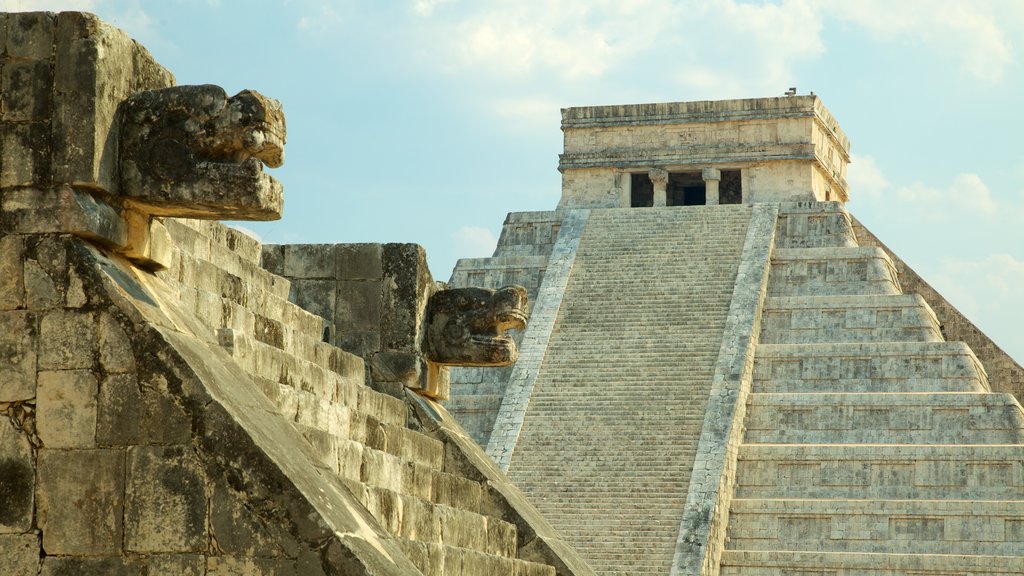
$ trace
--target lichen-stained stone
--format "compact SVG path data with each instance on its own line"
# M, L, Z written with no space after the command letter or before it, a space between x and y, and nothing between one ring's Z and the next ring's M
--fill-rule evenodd
M0 310L11 310L24 307L25 291L23 276L23 263L25 251L25 246L23 237L19 235L0 236Z
M36 260L25 260L24 265L24 283L26 290L26 306L33 310L43 310L58 307L62 301L57 286L51 277L47 274Z
M31 447L27 437L13 426L11 421L0 413L0 533L13 532L26 532L32 528L32 517L35 477ZM17 572L0 570L0 574L13 574ZM3 554L0 554L0 568L3 568ZM6 550L1 545L0 550Z
M383 282L381 313L381 345L384 350L416 350L420 326L431 289L432 279L428 268L424 249L416 244L404 244L392 243L382 246Z
M124 446L140 444L181 444L187 442L191 435L191 422L186 414L167 392L168 382L165 375L157 373L147 374L124 373L109 375L100 382L96 439L99 445Z
M99 316L97 326L100 365L107 374L129 372L135 369L135 361L130 341L122 326L113 314L105 313Z
M95 376L90 370L67 370L65 371L42 371L38 374L37 397L37 431L45 446L49 448L90 448L95 446L97 407L97 381Z
M24 311L0 311L0 402L6 402L29 399L35 396L36 390L35 374L37 363L36 345L37 341L36 317L35 313Z
M40 323L40 333L38 365L40 369L78 369L93 368L97 354L97 344L94 331L94 320L92 314L85 312L53 310L44 314Z
M110 132L116 128L115 117L118 105L132 90L133 63L132 58L133 42L124 32L102 22L94 15L76 12L63 12L57 16L57 41L54 47L54 97L51 123L53 136L53 181L83 185L116 191L116 137L112 138Z
M380 281L347 281L343 280L337 282L337 289L334 323L339 330L367 331L376 329L380 326L381 318L381 309L382 287Z
M336 245L337 265L337 278L351 280L378 280L382 278L383 274L382 260L383 256L382 245L378 243L362 243L360 244L350 244Z
M3 152L4 161L0 166L0 188L8 188L18 186L30 186L48 181L46 174L50 167L49 159L51 146L50 132L45 122L21 123L14 123L3 121L0 125L0 148Z
M162 552L198 552L206 549L206 479L200 464L191 449L181 446L140 446L128 449L128 473L125 502L125 547L128 551L141 553Z
M37 517L38 525L43 534L43 547L49 555L107 555L120 553L123 537L124 481L125 475L124 452L120 450L55 450L43 448L38 451Z
M297 574L295 560L284 559L253 558L225 556L212 556L207 559L207 567L206 576L290 576ZM339 572L339 574L347 574L347 572Z
M218 550L228 555L244 557L293 557L298 553L299 545L295 538L277 525L272 523L264 525L260 518L247 508L239 494L222 482L216 482L212 488L212 496L210 500L210 528Z
M336 264L335 245L325 244L300 244L298 245L284 245L284 252L283 275L290 278L311 278L332 279L336 278Z
M309 279L293 279L291 283L291 294L290 299L303 308L330 321L334 320L333 310L335 309L335 280Z
M38 573L40 560L39 538L34 532L25 534L6 534L0 535L0 574L11 575L34 575Z
M3 66L2 77L2 92L0 92L0 119L9 122L45 121L50 114L51 104L52 75L49 61L37 60L36 61L8 62Z
M204 576L205 572L206 560L204 556L196 554L167 554L163 555L151 555L148 559L148 575L200 576Z
M107 576L143 576L147 574L143 561L118 557L57 557L49 556L43 559L41 576L86 576L100 575Z
M72 234L110 246L119 247L125 245L127 236L123 220L115 208L89 193L67 187L55 189L21 188L5 192L2 205L4 225L13 231L32 234L43 233L59 233Z
M6 53L10 58L27 59L47 59L52 56L54 40L55 16L52 12L27 12L8 14L6 41Z

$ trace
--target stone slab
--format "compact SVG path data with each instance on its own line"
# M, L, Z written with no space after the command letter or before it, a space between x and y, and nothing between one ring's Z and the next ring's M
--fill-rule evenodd
M111 555L120 553L123 539L124 482L125 474L124 452L120 450L59 450L41 449L38 454L37 514L39 526L43 534L43 548L51 555Z

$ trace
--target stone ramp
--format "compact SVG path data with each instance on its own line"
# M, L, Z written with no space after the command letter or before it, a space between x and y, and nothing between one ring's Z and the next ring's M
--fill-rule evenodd
M782 204L745 427L746 433L737 455L736 484L730 509L727 542L719 572L724 575L778 576L796 574L943 575L1024 574L1024 508L1024 412L1012 395L991 393L984 369L966 344L943 341L934 313L920 297L902 295L892 262L881 249L856 247L849 215L837 204Z
M468 575L495 573L548 576L591 573L501 474L494 471L476 445L455 438L461 431L439 425L441 408L425 398L405 399L378 392L365 385L364 361L323 341L323 320L288 301L289 282L258 267L261 249L258 242L214 222L166 221L174 243L170 267L153 277L120 268L112 260L104 265L111 278L137 276L143 287L128 294L128 299L162 334L169 349L153 349L161 358L179 356L235 422L270 459L268 471L299 492L302 504L288 513L307 515L306 521L334 527L349 550L340 554L349 560L324 560L324 565L345 566L346 573ZM256 517L240 511L235 515L265 539L266 549L220 529L219 553L231 561L256 565L255 573L310 573L293 559L281 558L276 545L286 546L262 534L280 529L266 523L276 512L258 508ZM274 492L242 471L253 493Z
M694 457L751 212L750 206L590 211L564 295L508 467L510 477L599 574L668 574L674 551Z

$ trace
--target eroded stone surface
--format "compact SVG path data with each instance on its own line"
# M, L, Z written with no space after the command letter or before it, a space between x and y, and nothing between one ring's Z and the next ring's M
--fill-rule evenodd
M282 186L262 170L263 164L276 168L283 163L285 125L280 103L251 91L243 91L229 99L222 88L210 85L172 87L138 93L128 98L122 106L120 149L121 191L153 214L199 218L269 220L280 218L282 207Z
M50 555L116 555L120 553L123 535L124 483L124 452L119 450L61 450L41 449L38 454L37 516L39 526L43 534L43 547Z
M128 449L127 464L128 475L125 508L126 550L142 553L163 552L195 552L206 550L206 517L207 509L206 478L197 459L190 449L180 446L139 446Z
M495 290L480 288L466 288L442 290L434 294L428 302L425 326L424 349L428 359L437 364L471 366L503 366L513 364L519 356L515 341L504 333L509 329L522 329L526 327L527 294L525 288L516 285Z

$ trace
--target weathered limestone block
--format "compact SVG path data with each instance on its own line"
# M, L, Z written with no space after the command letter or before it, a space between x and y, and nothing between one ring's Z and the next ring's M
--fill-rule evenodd
M125 246L127 239L125 227L121 217L113 207L89 194L67 187L63 187L56 190L46 190L26 188L5 192L2 203L3 225L10 231L33 234L40 233L67 233L96 241L109 246Z
M205 576L289 576L296 573L296 561L288 559L276 559L221 556L209 556L207 560Z
M36 385L35 378L37 359L36 345L37 341L36 314L25 311L0 311L0 402L7 402L32 399L36 393Z
M97 353L97 344L95 336L94 321L91 313L62 310L58 309L49 312L42 316L40 327L38 367L44 369L68 370L73 369L89 369L93 367Z
M99 358L100 365L107 374L130 372L135 369L135 361L131 344L125 329L114 315L107 313L100 314L97 323L98 336Z
M166 393L168 384L165 378L159 374L143 375L141 385L134 373L109 374L99 385L98 410L96 428L96 440L98 444L110 446L128 446L142 444L186 443L191 436L191 424L186 414Z
M13 59L49 59L52 55L56 16L51 12L27 12L27 13L6 14L6 54Z
M49 116L51 108L51 97L50 86L52 82L49 60L33 60L20 62L7 62L2 68L0 100L0 122L32 122L45 121Z
M91 370L63 370L61 371L41 371L38 376L37 399L37 428L39 436L47 448L93 448L96 442L97 398L98 384L95 376Z
M142 92L132 96L123 103L120 142L120 191L148 214L214 219L274 220L280 218L283 202L282 185L263 172L263 163L275 168L283 163L285 125L280 103L251 91L244 91L229 99L222 88L212 85L180 86Z
M210 527L217 549L230 556L269 557L296 556L299 550L299 543L289 534L278 526L264 524L247 509L239 495L222 481L218 481L211 486L210 515Z
M119 247L119 251L132 260L139 266L155 270L162 270L168 268L171 264L173 248L173 242L166 228L160 219L129 209L124 212L126 243L124 247Z
M26 532L31 530L35 485L34 465L30 443L27 437L16 429L12 422L0 412L0 533L15 532ZM3 570L3 555L0 553L0 573L13 574L20 572L8 572ZM6 550L1 545L0 550Z
M147 573L145 564L139 560L107 556L109 557L47 557L43 559L41 576L63 576L69 574L102 574L106 576L143 576Z
M128 449L128 472L125 502L125 549L141 553L164 552L201 552L207 548L206 521L206 478L196 457L190 448L183 446L141 446Z
M383 248L382 263L384 277L381 314L381 347L385 350L417 350L427 301L432 291L433 281L426 263L425 251L421 246L414 244L384 244Z
M56 42L54 46L54 91L52 125L53 142L52 181L118 192L117 113L119 104L132 93L174 85L173 76L155 62L146 50L120 30L100 21L95 15L76 12L63 12L56 16Z
M0 556L0 573L14 575L33 575L38 573L40 560L40 550L38 536L34 533L20 534L0 535L0 548L3 552Z
M165 555L153 555L149 556L148 564L149 570L148 574L172 574L180 576L205 576L205 571L206 561L205 557L197 554L167 554Z
M38 453L37 522L43 534L43 548L51 555L107 555L120 553L123 537L124 480L125 476L124 452L120 450L61 450L41 449Z
M443 290L434 294L429 300L423 345L426 356L432 362L445 365L480 366L505 366L514 363L518 356L518 350L513 338L504 334L507 329L524 329L526 325L527 293L521 286L509 286L496 291L482 288L466 288Z
M50 169L50 155L51 139L49 127L45 122L17 123L0 122L0 149L3 153L4 161L0 166L0 189L22 186L29 186L48 180L46 176Z
M0 310L13 310L24 306L25 294L25 289L23 277L23 264L25 249L24 238L18 235L0 236Z

